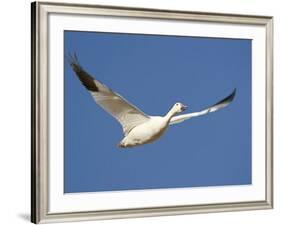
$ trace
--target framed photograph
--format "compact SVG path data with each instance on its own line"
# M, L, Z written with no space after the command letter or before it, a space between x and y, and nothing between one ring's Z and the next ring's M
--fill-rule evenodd
M261 209L271 209L273 205L273 105L273 18L268 16L222 14L216 13L176 11L108 6L34 2L32 6L32 202L31 221L36 223L154 216Z

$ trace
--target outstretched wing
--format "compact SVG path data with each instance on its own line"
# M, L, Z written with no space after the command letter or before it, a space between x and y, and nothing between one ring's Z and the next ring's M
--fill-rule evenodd
M233 100L235 96L236 92L236 89L234 89L234 91L228 96L222 100L212 106L205 109L201 111L197 112L180 115L172 117L169 124L170 125L174 124L179 123L192 118L193 117L201 116L207 114L211 112L214 112L225 107L230 104Z
M119 121L120 124L122 125L124 134L127 135L134 127L139 125L149 120L150 117L133 105L120 95L118 93L114 92L108 87L97 80L84 70L79 63L76 55L69 57L69 62L72 68L82 83L87 89L91 94L97 103L106 111Z

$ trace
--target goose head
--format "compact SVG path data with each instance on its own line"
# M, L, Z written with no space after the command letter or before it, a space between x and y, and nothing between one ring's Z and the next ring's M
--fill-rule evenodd
M183 104L178 102L179 103L175 103L168 113L167 113L165 117L169 120L176 114L180 113L186 110L187 108L188 107Z
M178 102L179 103L175 103L172 109L174 113L180 113L186 110L187 108L187 106L183 104Z

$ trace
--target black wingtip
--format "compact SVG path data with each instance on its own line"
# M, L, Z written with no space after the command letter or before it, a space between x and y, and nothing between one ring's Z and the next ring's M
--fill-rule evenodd
M98 92L99 90L97 86L94 81L96 80L84 70L80 64L76 53L75 52L72 56L70 53L65 57L72 68L74 72L75 72L79 79L86 88L90 91L94 92Z
M65 58L67 61L71 66L75 65L75 64L80 66L80 64L78 60L77 54L75 52L73 55L70 53L69 52L66 56L65 54Z
M236 88L235 88L230 95L225 98L214 105L230 102L232 102L235 97L236 93Z
M228 97L226 97L226 100L231 101L229 102L233 101L234 97L235 99L236 91L236 87Z

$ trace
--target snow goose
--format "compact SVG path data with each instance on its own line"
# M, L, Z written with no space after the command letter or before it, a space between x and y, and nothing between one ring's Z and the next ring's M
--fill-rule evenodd
M149 116L143 112L120 95L112 90L85 71L79 63L76 55L73 56L69 56L69 63L81 82L91 94L95 100L101 107L115 118L122 125L123 129L124 137L118 145L118 147L124 148L137 146L152 142L160 138L167 130L170 125L182 122L191 118L204 115L218 110L225 107L231 103L235 96L236 89L227 97L212 106L201 111L175 116L188 108L181 103L175 103L173 106L165 116Z

